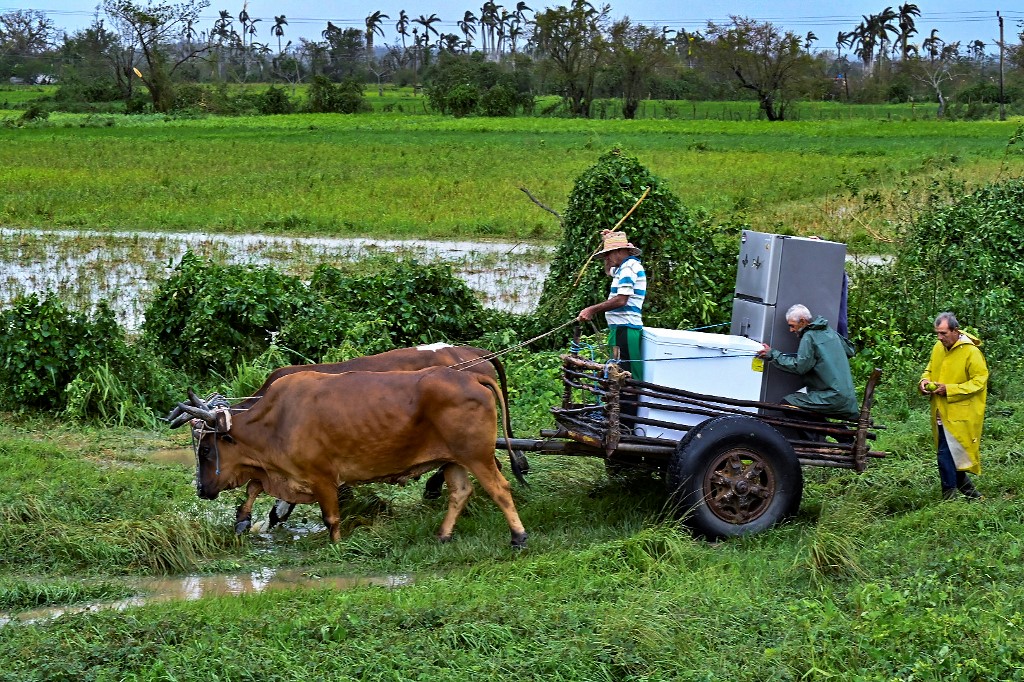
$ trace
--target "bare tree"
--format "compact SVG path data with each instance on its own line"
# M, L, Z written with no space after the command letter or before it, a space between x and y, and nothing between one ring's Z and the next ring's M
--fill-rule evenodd
M707 26L707 39L700 49L705 64L711 71L731 75L743 89L749 90L756 95L761 109L769 121L784 121L787 107L797 94L796 84L808 74L814 62L802 49L803 39L790 31L783 31L772 24L732 15L730 24L720 25L709 22Z

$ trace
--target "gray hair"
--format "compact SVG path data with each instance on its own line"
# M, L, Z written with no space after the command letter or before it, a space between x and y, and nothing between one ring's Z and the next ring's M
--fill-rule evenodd
M942 312L935 317L934 326L939 326L942 322L946 322L948 329L955 330L960 328L957 318L952 312Z
M811 321L812 319L811 313L807 307L801 304L795 304L788 309L786 313L786 318L787 322L792 320L803 321Z

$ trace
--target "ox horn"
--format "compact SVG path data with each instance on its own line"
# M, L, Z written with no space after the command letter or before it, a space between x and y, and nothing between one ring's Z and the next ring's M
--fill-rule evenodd
M188 422L192 419L192 416L182 410L182 413L172 419L166 419L169 423L169 428L177 428Z
M212 411L198 407L193 406L180 403L179 405L182 407L183 411L195 417L198 417L212 426L216 425L216 417Z
M196 407L206 409L207 405L202 399L197 396L190 387L187 391L190 402Z

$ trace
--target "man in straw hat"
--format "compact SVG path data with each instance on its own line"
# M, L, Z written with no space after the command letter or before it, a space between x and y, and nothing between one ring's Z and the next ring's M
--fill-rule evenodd
M578 313L577 319L583 321L591 320L596 315L603 312L609 328L608 342L610 346L619 346L623 369L630 371L634 379L643 381L643 366L641 361L642 323L641 311L646 293L646 275L642 264L638 257L641 251L628 241L625 233L620 231L602 230L603 246L595 255L603 258L605 274L612 278L608 300L586 307Z

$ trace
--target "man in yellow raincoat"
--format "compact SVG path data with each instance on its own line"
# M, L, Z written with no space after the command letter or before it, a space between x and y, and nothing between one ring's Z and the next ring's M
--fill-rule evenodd
M958 490L969 499L980 499L981 495L975 488L966 472L980 474L980 445L987 392L988 370L979 339L962 331L954 314L945 311L936 317L934 327L937 339L928 364L919 382L919 390L930 397L932 430L937 449L937 459L943 498L952 500Z

